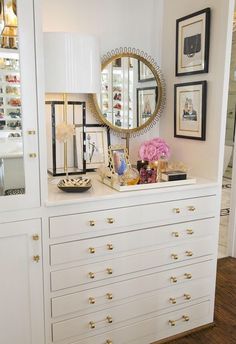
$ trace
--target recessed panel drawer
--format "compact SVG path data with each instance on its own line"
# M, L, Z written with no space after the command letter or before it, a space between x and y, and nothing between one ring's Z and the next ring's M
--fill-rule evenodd
M191 240L191 239L203 236L207 236L213 233L215 229L214 225L215 220L211 218L211 219L200 220L172 225L156 227L149 229L142 230L102 237L75 241L60 244L50 245L50 253L51 265L61 264L76 261L81 261L85 260L88 262L101 258L105 258L109 259L120 253L131 254L133 250L160 245L168 243L174 243L178 244L185 240Z
M51 272L51 290L54 291L66 288L89 283L91 284L95 281L104 280L107 284L107 281L111 280L115 277L126 274L130 275L134 272L149 269L168 264L184 261L191 261L195 258L210 255L214 253L214 241L213 237L207 237L205 238L196 240L196 241L172 247L152 250L147 252L114 259L103 262L89 264Z
M213 196L202 197L190 199L149 204L103 211L55 217L50 218L50 238L56 238L82 234L88 237L92 235L97 236L102 231L118 229L123 232L129 226L138 226L138 228L142 228L146 225L160 222L165 220L171 222L177 222L186 221L201 217L210 217L215 216L216 202L216 198L213 194Z
M173 295L177 293L177 289L181 288L185 291L184 293L189 294L189 288L193 285L197 285L199 280L203 281L203 278L210 277L212 271L214 271L214 262L212 261L205 262L171 270L161 272L136 278L102 287L92 289L81 292L75 293L53 298L51 302L52 306L52 316L55 317L61 316L77 312L81 312L91 313L99 309L112 307L120 302L126 302L131 297L136 297L143 294L153 292L159 289L168 289L171 293L173 289ZM177 305L181 299L181 298L176 300Z

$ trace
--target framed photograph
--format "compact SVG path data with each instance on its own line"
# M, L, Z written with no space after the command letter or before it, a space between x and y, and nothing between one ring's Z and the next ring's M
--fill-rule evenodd
M200 82L195 82L179 84L175 84L174 111L174 136L177 137L193 139L200 140L205 140L206 126L206 107L207 85L207 81L198 81Z
M150 68L144 63L142 61L138 60L138 81L141 82L145 82L155 80L154 75Z
M137 125L140 126L143 124L151 117L155 110L157 103L158 94L158 90L157 87L149 87L145 88L138 88L137 91Z
M118 175L120 176L124 174L124 173L130 165L129 159L128 156L128 152L126 148L122 146L110 146L109 149L109 158L110 168L113 173Z
M208 73L209 57L209 51L210 29L210 8L207 8L200 11L181 18L176 21L176 76L204 73Z
M108 128L99 124L87 124L84 128L85 148L84 155L86 163L86 171L93 170L99 167L104 164L108 167L108 148L110 144L110 133ZM77 158L78 162L81 162L83 158L82 156L83 148L82 150L83 140L83 133L81 127L77 127L76 130L77 154Z

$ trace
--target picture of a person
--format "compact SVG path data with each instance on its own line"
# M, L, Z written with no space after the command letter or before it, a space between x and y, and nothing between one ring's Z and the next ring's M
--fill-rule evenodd
M183 120L197 121L197 112L194 108L193 106L193 102L191 98L186 98L183 111Z
M124 152L122 151L114 151L113 154L114 166L115 172L119 175L123 175L125 171L127 168L126 160L125 159Z

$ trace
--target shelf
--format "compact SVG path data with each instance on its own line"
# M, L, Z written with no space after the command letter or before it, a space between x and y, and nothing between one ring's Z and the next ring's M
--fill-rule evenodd
M18 49L14 49L0 48L0 58L5 58L3 57L8 58L19 59L19 51Z

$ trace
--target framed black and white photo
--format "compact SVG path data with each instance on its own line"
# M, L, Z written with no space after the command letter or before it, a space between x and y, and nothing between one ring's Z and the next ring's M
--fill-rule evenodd
M195 74L204 73L208 73L209 57L210 26L210 8L207 8L200 11L181 18L176 21L176 76Z
M155 110L157 103L158 91L156 86L154 87L138 88L137 91L137 125L140 126L143 124L151 117Z
M205 140L206 134L206 105L207 85L207 81L200 81L198 82L184 83L175 85L174 114L174 136L176 137L193 139L200 140Z
M138 81L140 82L144 82L151 81L155 80L154 75L150 68L144 63L142 61L138 60Z

